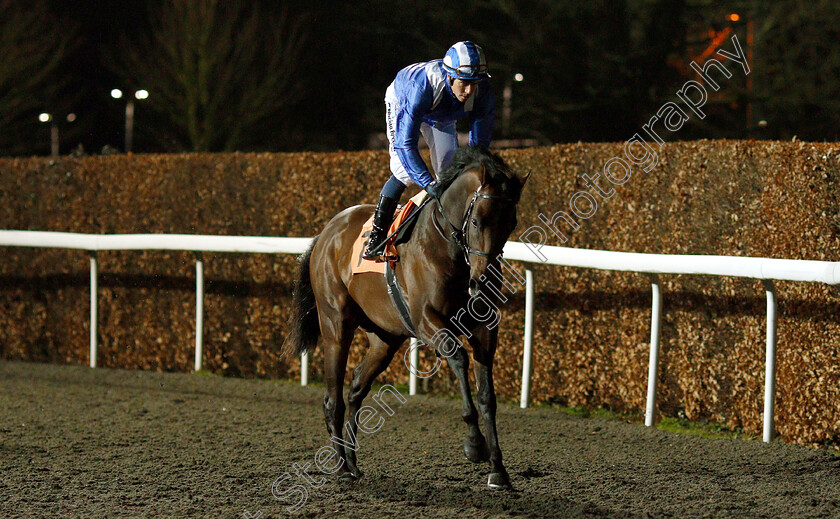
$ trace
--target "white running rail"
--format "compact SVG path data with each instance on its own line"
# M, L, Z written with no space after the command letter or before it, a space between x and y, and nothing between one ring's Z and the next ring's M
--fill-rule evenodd
M506 259L531 263L542 263L561 266L646 273L651 275L652 295L651 339L645 424L653 426L661 323L661 293L657 274L686 274L743 277L763 280L767 299L767 321L764 419L763 440L768 443L773 438L776 344L776 302L773 280L819 282L834 285L840 284L840 262L718 256L645 254L579 249L539 245L531 243L507 242L504 252ZM302 254L311 242L311 238L145 234L102 235L35 231L8 231L0 231L0 246L78 249L90 252L91 313L90 366L96 367L97 339L97 273L96 252L114 250L172 250L181 251ZM526 308L521 399L520 406L528 407L533 335L534 289L533 271L526 269ZM196 346L195 370L200 370L202 365L203 296L204 292L203 263L200 257L196 261ZM302 357L302 384L306 385L308 377L307 356ZM412 395L416 390L416 376L412 374L410 384Z
M77 249L89 251L90 255L90 367L97 367L97 321L98 309L97 286L97 263L96 252L122 250L163 250L205 252L268 253L302 254L311 242L311 238L188 235L174 234L127 234L109 235L32 231L6 231L0 231L0 246ZM194 369L199 372L202 368L203 349L204 281L204 263L199 255L196 260L196 336ZM302 382L305 386L308 381L308 358L305 353L302 359Z
M652 313L649 369L645 424L651 427L654 423L655 399L661 324L661 292L657 274L685 274L727 276L760 279L764 282L767 304L767 316L765 388L763 441L771 442L774 432L775 375L777 305L773 280L819 282L834 285L840 284L840 262L701 255L670 255L618 252L547 246L531 243L508 242L503 252L506 259L545 264L618 271L646 273L651 275L652 295ZM530 337L526 334L523 356L523 366L530 366L531 348ZM524 391L527 386L523 383L522 407L527 407L527 395Z

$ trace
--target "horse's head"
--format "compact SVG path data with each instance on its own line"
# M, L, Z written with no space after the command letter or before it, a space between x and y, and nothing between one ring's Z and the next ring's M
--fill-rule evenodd
M461 246L469 269L469 291L471 296L475 296L480 286L495 278L486 274L489 266L498 267L504 245L517 224L516 209L525 183L529 175L521 178L516 176L500 157L486 150L478 148L462 148L452 163L458 172L457 177L447 179L451 185L447 190L446 204L462 205L456 213L464 216L451 218L450 225L459 226Z

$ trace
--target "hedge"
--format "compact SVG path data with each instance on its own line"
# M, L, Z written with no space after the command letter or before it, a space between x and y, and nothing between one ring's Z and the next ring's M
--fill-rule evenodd
M832 143L729 141L695 141L655 145L660 163L648 172L634 165L631 177L609 198L597 196L581 175L595 176L610 158L624 156L623 143L582 143L500 153L519 171L533 170L520 206L517 235L538 222L537 215L568 211L572 194L587 190L598 203L597 211L563 242L552 234L549 244L633 252L754 256L835 261L840 257L840 145ZM343 207L374 201L389 172L386 152L346 153L130 155L52 159L0 159L0 228L97 233L178 233L283 236L313 236ZM645 407L651 288L645 275L534 265L537 309L531 397L536 401L637 412ZM757 434L762 429L765 302L761 281L705 276L661 276L664 302L657 411L662 415L714 421ZM99 366L190 371L194 346L194 253L152 252L100 252ZM212 372L245 377L296 377L300 362L280 360L279 349L287 329L296 259L287 255L206 254L205 365ZM834 287L810 283L776 282L779 303L776 428L783 440L808 444L840 443L840 299ZM2 358L63 363L88 362L88 257L81 251L4 248L0 261L0 343ZM495 382L500 398L516 399L520 388L524 296L519 289L503 312ZM452 392L455 382L448 370L426 380L430 390ZM408 371L397 360L382 376L383 381L405 383ZM357 364L366 347L366 338L358 333L349 366ZM314 379L322 376L318 350L312 367ZM602 176L595 181L606 191L608 185Z

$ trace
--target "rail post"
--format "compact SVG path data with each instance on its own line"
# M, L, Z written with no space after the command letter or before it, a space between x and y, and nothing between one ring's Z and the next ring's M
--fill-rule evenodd
M97 357L98 343L97 339L98 307L98 284L97 257L95 252L91 250L90 255L90 360L90 367L94 369L97 365Z
M657 377L658 375L658 358L660 346L661 304L661 289L658 276L650 275L652 294L651 329L649 368L645 420L645 425L649 427L654 425L655 404Z
M520 406L522 408L527 408L529 404L530 384L532 352L533 336L534 308L534 290L533 273L531 269L526 269L525 318L524 333L523 361Z
M418 379L417 372L419 361L419 348L417 343L417 339L412 337L410 340L409 366L410 364L409 375L409 395L412 396L417 394L417 385Z
M203 332L204 310L204 268L201 253L196 253L196 310L195 341L195 356L194 369L197 372L202 370L203 347Z
M763 439L765 443L771 442L774 434L775 377L776 367L776 340L777 306L774 285L772 280L763 280L766 295L767 305L766 344L765 394L764 405L764 416Z
M308 367L308 352L304 351L301 355L301 386L308 386L308 376L309 372Z

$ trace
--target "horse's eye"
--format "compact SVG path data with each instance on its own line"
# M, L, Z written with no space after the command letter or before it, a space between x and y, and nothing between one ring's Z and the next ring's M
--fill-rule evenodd
M471 224L475 227L477 227L478 223L476 219L474 218L471 219Z

